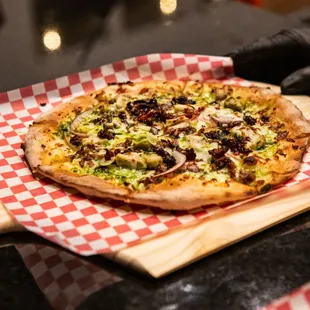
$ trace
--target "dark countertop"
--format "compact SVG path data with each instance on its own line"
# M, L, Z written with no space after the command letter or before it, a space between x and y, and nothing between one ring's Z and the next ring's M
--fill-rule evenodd
M215 310L256 309L287 293L310 280L310 232L306 229L294 232L300 225L309 223L310 217L309 212L230 247L159 280L149 279L100 257L80 258L53 246L49 243L29 233L18 233L1 236L0 261L0 309L151 309L171 310L178 309L210 309ZM5 91L91 68L125 58L155 52L177 52L222 55L245 43L261 36L274 33L284 28L302 26L301 20L309 21L310 11L286 16L282 16L231 1L217 1L199 0L193 1L179 0L175 14L163 15L159 8L159 0L88 1L36 0L0 0L0 91ZM60 48L53 52L44 47L43 40L51 50L59 45L59 34L61 42Z

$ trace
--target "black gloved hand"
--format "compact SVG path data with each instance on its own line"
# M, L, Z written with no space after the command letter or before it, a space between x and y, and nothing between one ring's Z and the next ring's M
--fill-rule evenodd
M233 59L235 71L235 75L246 79L281 85L282 94L305 94L310 95L310 28L296 29L282 31L274 36L267 38L263 38L243 47L228 55Z

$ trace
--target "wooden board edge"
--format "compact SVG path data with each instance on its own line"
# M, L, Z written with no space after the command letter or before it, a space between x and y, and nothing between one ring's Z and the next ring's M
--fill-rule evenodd
M1 201L0 202L0 234L11 232L15 232L25 230L25 228L17 222L15 220L13 217Z
M146 273L156 278L161 277L201 258L266 229L295 216L310 209L310 198L309 191L303 190L298 192L298 184L287 192L285 197L280 200L272 195L246 204L211 217L177 229L153 239L142 242L134 246L117 251L113 258L122 264L127 265L141 272Z

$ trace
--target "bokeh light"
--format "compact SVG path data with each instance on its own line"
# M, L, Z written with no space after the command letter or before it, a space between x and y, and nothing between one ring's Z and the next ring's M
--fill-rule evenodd
M173 13L174 13L177 7L177 0L160 0L160 9L164 15L169 15Z
M58 32L54 29L49 29L45 31L43 35L43 43L46 48L51 51L54 51L60 48L61 44L61 38Z

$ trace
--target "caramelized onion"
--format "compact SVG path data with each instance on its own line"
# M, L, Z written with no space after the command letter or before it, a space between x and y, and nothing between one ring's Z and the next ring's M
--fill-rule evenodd
M87 137L88 135L84 133L81 133L74 130L76 129L83 118L88 115L93 111L91 110L87 110L80 114L74 119L69 128L70 132L81 137Z
M79 148L77 148L73 145L70 143L70 141L69 137L65 134L64 135L64 140L68 147L72 149L72 150L76 152L78 149Z
M80 137L85 138L89 136L85 133L82 133L75 131L70 130L71 133Z
M177 170L183 166L185 164L186 160L186 156L183 154L177 151L174 151L172 154L176 161L176 165L166 171L152 176L154 178L161 177L165 175L169 174Z

